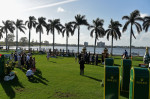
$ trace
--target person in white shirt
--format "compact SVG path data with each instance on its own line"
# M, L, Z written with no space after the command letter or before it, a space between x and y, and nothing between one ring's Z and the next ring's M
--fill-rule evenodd
M32 70L31 71L31 67L28 71L27 69L26 75L30 81L31 77L33 77L33 73L34 74Z
M29 61L30 57L29 54L27 54L26 59L26 61Z

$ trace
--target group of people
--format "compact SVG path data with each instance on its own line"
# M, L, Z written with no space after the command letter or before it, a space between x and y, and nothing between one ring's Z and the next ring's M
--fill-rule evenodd
M82 57L86 64L94 64L94 62L97 66L98 64L98 54L94 55L95 54L91 55L89 51L89 53L86 52L86 53L82 55L81 52L78 56L78 59L80 62L81 58ZM75 55L75 61L77 61L77 57Z
M98 54L94 56L94 53L91 57L90 53L90 51L88 55L86 51L86 53L82 55L80 54L79 53L78 58L80 66L80 75L84 75L84 68L85 68L84 64L86 63L87 64L92 64L90 63L94 64L94 61L97 66L98 64ZM75 54L75 61L77 61L77 57Z
M17 67L22 69L23 68L25 67L27 70L31 68L34 70L35 70L35 57L31 57L33 56L29 53L27 53L27 54L23 52L19 53L18 54L15 50L15 53L11 53L10 61L11 60L15 61L15 63L18 62L18 63Z
M35 63L36 65L35 58L36 57L32 57L31 53L24 53L23 51L21 52L14 51L16 52L12 53L11 54L9 58L9 61L11 61L15 64L18 64L15 66L21 69L26 68L27 70L26 75L30 81L31 75L32 77L35 71L36 73L36 68Z

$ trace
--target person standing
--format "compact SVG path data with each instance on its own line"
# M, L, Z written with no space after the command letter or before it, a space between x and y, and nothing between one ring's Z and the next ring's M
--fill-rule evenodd
M123 53L123 58L128 59L128 53L125 49L124 55Z
M30 61L29 63L30 58L29 54L27 54L26 59L26 65L28 70L30 66L29 67L30 63L29 65Z
M86 59L88 65L89 63L89 55L87 53L87 58Z
M79 52L78 59L79 63L81 60L81 54Z
M50 55L49 51L47 54L47 59L49 62Z
M14 61L13 58L14 60L14 55L15 54L11 53L10 60L13 61Z
M25 63L24 58L24 54L22 54L21 57L21 66L23 69L24 65L24 61Z
M32 69L33 72L36 72L35 61L35 56L32 61L33 68Z
M96 56L95 62L96 60L96 65L98 65L98 53Z
M21 65L21 54L18 54L17 59L18 57L18 66L20 69Z
M15 63L17 60L17 53L15 51L14 56Z
M29 65L30 63L29 68L33 68L32 60L33 62L32 56L30 56Z
M84 69L85 65L84 67L85 62L82 57L80 61L79 60L80 68L80 75L84 75Z
M77 62L77 54L75 52L75 62Z
M94 66L94 59L95 61L94 57L94 53L92 56L92 63Z
M128 53L125 49L125 57L127 58L128 57Z

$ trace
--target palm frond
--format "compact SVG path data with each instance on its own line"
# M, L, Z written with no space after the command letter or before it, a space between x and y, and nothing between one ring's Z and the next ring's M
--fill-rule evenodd
M90 35L93 39L93 34L95 30L93 30L95 29L91 30Z
M122 19L122 20L126 19L124 20L130 20L130 17L128 16L123 16Z
M123 27L122 32L125 32L126 31L128 26L130 23L130 21L127 21Z
M140 33L142 30L142 28L140 24L136 22L134 23L135 25L138 33Z
M107 33L106 31L107 35L107 40L109 41L110 32L112 31L108 30L108 32L106 29Z
M149 26L150 28L150 16L146 16L145 18L144 16L143 28L147 33Z
M135 17L135 19L133 20L138 21L142 21L143 23L144 19L141 17Z

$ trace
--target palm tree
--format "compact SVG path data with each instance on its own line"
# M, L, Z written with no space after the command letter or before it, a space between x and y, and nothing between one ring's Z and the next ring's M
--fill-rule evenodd
M13 23L16 27L16 51L18 48L18 28L21 32L25 33L24 29L26 29L26 28L23 23L23 20L21 20L17 19L16 24L14 21Z
M80 27L81 25L85 25L88 26L89 25L86 19L85 20L85 15L81 15L79 14L75 16L75 21L72 22L74 25L75 23L74 28L74 29L78 28L78 55L79 53L79 47L80 33Z
M112 38L111 47L111 57L113 54L113 38L117 40L119 38L120 40L121 34L119 27L123 27L122 26L119 22L120 21L114 21L111 19L110 23L107 30L105 31L107 35L107 39L109 40L109 36L113 37Z
M6 20L6 22L2 21L2 22L4 26L1 27L1 33L6 33L6 40L5 38L6 42L6 50L8 50L7 45L8 42L7 37L8 32L9 30L12 34L15 29L13 25L13 22L9 20Z
M102 37L105 36L105 31L103 27L104 20L102 19L97 18L96 20L93 20L93 25L88 26L89 31L91 29L92 29L90 35L92 38L93 36L94 31L95 33L95 40L94 53L95 55L96 43L97 39L98 41L98 37Z
M47 25L45 21L47 19L43 17L39 17L41 18L38 18L38 24L37 22L36 32L38 33L39 31L39 41L40 45L39 46L39 50L41 50L41 33L43 33L43 27L47 28Z
M49 24L47 24L47 36L49 34L49 30L52 34L53 36L53 53L54 51L55 37L55 28L57 31L59 35L61 31L62 33L62 24L60 23L60 19L55 19L53 20L48 20Z
M146 32L147 32L150 26L150 16L146 16L145 18L144 16L143 28Z
M30 52L30 44L31 32L33 26L35 28L37 23L36 20L37 19L33 16L30 16L28 21L25 22L25 26L26 24L29 30L29 42L28 49Z
M122 31L125 32L126 31L128 26L130 25L128 24L131 24L130 33L130 57L131 55L131 49L132 39L132 35L136 40L136 38L133 32L133 25L135 25L137 31L139 34L142 30L142 29L141 25L136 21L143 21L143 20L140 16L140 12L137 10L133 11L131 14L130 12L130 16L123 16L122 19L126 19L127 21L124 26Z
M70 32L72 36L74 34L73 29L73 25L69 22L70 23L66 23L62 28L62 36L64 37L65 32L66 34L66 53L68 53L68 40L69 34Z

